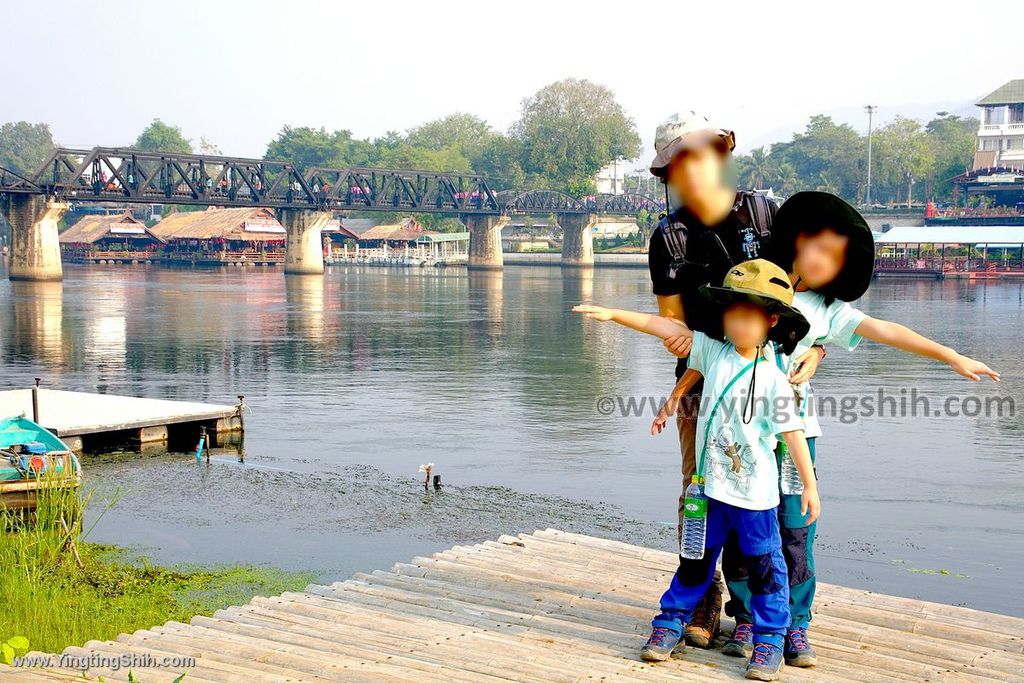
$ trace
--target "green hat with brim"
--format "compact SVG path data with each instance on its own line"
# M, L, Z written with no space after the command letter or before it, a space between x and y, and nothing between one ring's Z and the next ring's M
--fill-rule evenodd
M726 306L736 303L751 303L762 307L770 314L776 314L780 316L777 324L769 330L768 339L782 345L786 353L791 353L797 342L808 334L810 325L802 313L792 305L794 291L787 274L779 266L764 259L756 259L733 266L727 273L721 286L706 284L700 288L701 294L713 302Z
M814 233L826 227L849 238L845 264L833 282L817 291L821 294L845 301L853 301L860 298L867 290L872 279L875 256L873 233L862 215L852 206L834 194L817 191L803 191L793 195L778 209L772 224L770 248L772 260L787 270L792 268L795 259L796 237L803 232Z

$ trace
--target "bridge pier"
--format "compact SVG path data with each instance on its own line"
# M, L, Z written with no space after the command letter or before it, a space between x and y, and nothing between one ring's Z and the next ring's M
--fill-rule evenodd
M470 234L467 267L471 270L503 270L503 258L501 242L501 230L510 220L508 216L498 215L469 214L463 219Z
M325 270L323 254L322 229L333 215L329 212L304 209L279 209L278 219L287 231L284 274L323 274Z
M58 239L58 223L68 207L66 203L49 200L44 195L31 195L11 194L5 200L5 213L11 226L12 240L9 267L9 280L44 281L62 281L61 255Z
M563 230L563 244L561 260L561 265L565 267L576 267L589 268L594 266L593 237L592 228L598 221L598 215L594 213L572 213L559 216L559 223Z

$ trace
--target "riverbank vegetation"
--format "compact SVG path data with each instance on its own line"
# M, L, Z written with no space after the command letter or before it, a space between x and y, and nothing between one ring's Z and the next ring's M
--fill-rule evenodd
M194 614L209 614L228 605L246 602L255 594L271 595L290 590L300 590L314 579L313 575L252 566L199 567L161 567L124 549L87 542L82 516L87 496L64 489L51 488L41 492L34 516L13 510L0 510L0 593L3 597L3 608L0 612L0 643L27 639L27 646L35 651L58 652L68 645L80 645L91 639L114 639L117 635L173 620L187 622Z

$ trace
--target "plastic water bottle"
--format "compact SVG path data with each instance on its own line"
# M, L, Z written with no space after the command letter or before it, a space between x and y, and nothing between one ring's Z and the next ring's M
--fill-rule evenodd
M785 443L780 441L778 446L781 461L780 470L780 484L782 495L801 495L804 490L803 481L796 467L788 448Z
M683 515L682 543L680 550L680 557L685 559L698 560L703 558L705 549L707 511L708 501L698 477L694 476L685 493Z

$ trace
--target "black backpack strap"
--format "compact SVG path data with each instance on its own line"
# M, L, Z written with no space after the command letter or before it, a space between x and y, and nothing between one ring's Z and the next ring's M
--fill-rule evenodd
M685 261L689 231L686 225L677 219L672 213L663 217L659 222L658 228L662 234L666 246L671 256L671 260L667 275L671 279L675 278Z
M754 227L758 234L762 243L766 243L770 238L773 218L773 214L770 204L771 200L764 195L752 191L744 192L744 204L747 208L750 224Z

